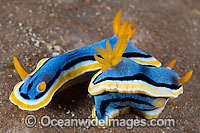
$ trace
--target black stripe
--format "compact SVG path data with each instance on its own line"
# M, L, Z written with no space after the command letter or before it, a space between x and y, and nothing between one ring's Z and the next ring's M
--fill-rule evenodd
M169 85L171 84L162 83L158 83L153 80L145 75L140 73L138 74L137 74L133 76L117 77L107 77L100 80L96 82L95 81L99 75L97 76L93 82L94 85L107 80L113 80L124 81L137 80L141 80L146 82L157 87L166 87L172 89L178 89L182 86L181 85L177 85L173 84Z
M28 95L29 94L25 94L21 93L21 89L24 84L24 82L19 88L20 96L24 98L25 99L29 100L30 99Z
M124 57L141 57L146 58L153 57L151 56L147 54L147 55L135 52L131 52L133 53L125 53L121 56Z
M75 59L71 61L66 63L66 66L65 64L62 70L68 70L69 69L78 63L85 61L86 61L90 60L95 61L94 56L82 56L84 57L80 57Z
M25 99L29 100L30 99L28 95L29 94L26 94L20 93L21 96Z
M157 66L149 65L142 65L140 66L149 67L155 67Z
M107 107L108 107L110 103L115 102L121 102L130 101L135 103L148 105L154 107L153 109L139 109L142 111L148 111L153 110L158 108L156 107L155 107L149 103L148 102L137 99L131 98L132 97L129 97L125 98L119 98L104 100L102 101L100 106L100 110L101 116L104 116L105 115L105 111Z
M74 59L71 61L67 63L66 64L65 66L64 64L63 70L67 70L72 67L76 64L81 62L90 60L95 61L94 56L85 56L81 57ZM140 57L147 58L152 57L152 56L139 53L134 52L132 53L125 53L121 56L124 57L130 58L133 57ZM96 55L100 57L102 56L98 55Z
M28 93L33 85L33 81L28 85L27 91Z

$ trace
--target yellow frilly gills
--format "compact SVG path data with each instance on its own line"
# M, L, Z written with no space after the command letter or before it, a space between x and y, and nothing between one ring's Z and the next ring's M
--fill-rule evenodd
M104 72L106 69L111 68L113 67L121 61L123 52L124 52L127 46L127 38L128 36L124 34L123 35L119 37L119 39L116 44L113 51L112 51L109 41L107 41L106 45L106 49L108 50L104 50L101 46L100 49L96 47L94 47L95 49L104 59L103 59L99 57L95 54L94 53L94 58L101 64L102 68L101 70Z
M122 25L120 24L121 16L122 11L120 9L115 16L114 18L113 25L113 30L114 34L116 34L119 38L124 34L128 35L127 36L127 40L131 38L135 35L137 28L138 27L136 27L132 29L133 26L135 22L134 21L133 19L129 24L126 19L125 21Z

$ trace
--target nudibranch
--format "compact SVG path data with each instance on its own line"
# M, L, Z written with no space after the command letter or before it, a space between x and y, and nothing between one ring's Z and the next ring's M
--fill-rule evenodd
M100 56L93 46L104 48L104 49L108 46L112 50L117 42L123 42L122 45L129 43L122 55L124 57L133 60L142 65L151 65L159 67L161 64L158 60L146 53L136 48L132 45L130 40L134 35L136 31L136 27L132 29L133 25L134 25L134 21L129 23L126 21L120 26L121 13L121 9L114 18L113 25L114 35L111 37L103 40L95 44L90 45L73 51L68 52L52 58L47 58L43 59L38 63L36 69L32 73L28 74L23 68L20 64L16 57L13 58L13 62L16 70L21 77L22 81L16 84L9 98L11 102L19 107L20 109L25 110L34 111L39 109L47 105L51 100L53 96L56 92L61 90L78 82L81 82L85 80L89 80L97 71L101 69L101 66L99 62L95 60L94 55ZM124 38L123 34L127 34L127 38ZM107 44L110 43L110 45Z
M95 105L92 112L93 118L95 118L98 124L103 127L109 126L109 121L120 114L124 114L130 110L130 108L134 109L143 114L144 117L149 119L158 117L164 108L169 98L176 98L183 93L183 89L182 84L189 80L192 75L192 71L188 72L184 77L179 77L179 75L174 71L172 69L176 61L174 60L169 64L167 68L144 65L142 65L129 58L122 57L123 53L126 48L127 44L122 46L119 41L114 48L112 52L111 46L107 46L107 49L105 50L101 48L95 48L99 53L101 57L94 55L95 59L102 65L102 69L93 76L89 85L88 90L90 94L94 96Z

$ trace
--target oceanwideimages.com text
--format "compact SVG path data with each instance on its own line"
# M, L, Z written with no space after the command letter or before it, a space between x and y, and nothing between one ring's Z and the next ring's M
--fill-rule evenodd
M97 127L96 120L94 119L89 118L85 119L73 118L74 119L58 118L60 119L50 117L50 116L45 115L43 116L38 120L37 119L34 115L27 115L25 119L25 123L27 127L33 127L37 124L41 124L39 125L46 128L49 127L58 127L62 128L75 127L84 127L88 128L93 127ZM176 123L175 121L176 120L171 118L163 119L153 119L149 120L145 119L140 119L136 118L138 119L112 119L108 120L110 121L109 127L124 127L127 129L132 129L136 127L174 127ZM100 126L104 126L106 122L102 119L100 119L98 124L100 124Z

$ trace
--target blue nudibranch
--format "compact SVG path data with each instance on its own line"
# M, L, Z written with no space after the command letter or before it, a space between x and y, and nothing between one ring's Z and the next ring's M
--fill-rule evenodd
M22 80L22 81L15 85L14 89L10 96L9 100L20 108L19 109L32 111L37 110L47 105L51 100L55 92L71 85L78 81L79 82L83 80L76 80L84 77L90 77L94 75L101 67L100 63L94 59L94 55L99 56L98 52L95 50L94 46L99 47L106 48L109 41L112 50L116 43L120 41L119 39L124 35L122 34L127 34L127 37L124 43L128 43L127 47L123 53L122 57L128 58L142 65L153 65L158 67L162 64L153 57L142 51L134 47L131 43L130 38L133 37L136 31L136 27L132 29L134 21L129 23L126 21L120 26L121 13L121 9L116 15L114 19L113 24L114 35L111 37L103 40L98 43L66 53L60 55L49 59L49 58L42 59L38 64L35 70L29 75L22 67L16 57L13 58L14 65L16 70L19 74Z
M102 65L102 69L93 76L89 85L88 90L91 95L94 95L95 105L92 112L93 117L99 125L105 127L110 125L109 120L119 115L128 112L132 108L143 114L144 118L156 118L161 113L165 106L169 98L176 98L183 93L183 89L182 84L189 80L192 74L192 71L188 72L184 77L180 78L177 73L172 70L172 69L175 64L175 60L170 63L167 68L144 65L138 63L131 59L122 57L122 55L128 44L124 43L128 35L123 34L119 39L112 52L111 46L108 45L105 50L102 48L94 48L100 53L101 57L94 55L95 59ZM104 120L104 125L99 124L99 120Z

